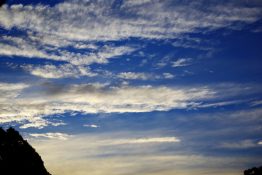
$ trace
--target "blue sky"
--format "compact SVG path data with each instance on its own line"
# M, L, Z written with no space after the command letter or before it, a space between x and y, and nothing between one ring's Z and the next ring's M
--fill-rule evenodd
M45 1L9 0L0 10L0 123L2 127L13 126L23 134L41 155L49 171L56 175L82 175L86 174L99 175L129 175L212 174L234 175L241 174L244 169L261 165L262 159L262 93L261 86L262 68L262 3L258 0L200 1L174 0L91 0Z

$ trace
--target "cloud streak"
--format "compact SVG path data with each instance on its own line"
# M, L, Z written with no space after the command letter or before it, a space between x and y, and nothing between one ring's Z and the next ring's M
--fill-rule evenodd
M113 113L136 112L165 111L172 109L184 109L194 105L194 101L210 98L215 94L212 90L205 87L193 88L176 88L160 86L159 87L145 86L136 86L138 87L127 86L119 87L109 86L105 84L82 84L64 85L60 86L56 84L48 84L40 85L35 92L36 87L32 86L31 87L14 84L2 84L2 89L10 88L13 95L3 96L0 100L2 102L0 106L1 110L0 116L1 118L1 123L9 122L17 120L20 121L26 120L41 126L45 126L49 122L44 122L42 116L44 116L64 113L67 111L74 111L86 113Z
M243 88L243 86L231 85L218 85L214 87L203 86L189 87L146 86L130 86L126 85L122 86L115 86L108 84L95 83L91 84L66 84L46 83L37 85L9 83L2 83L0 87L0 91L2 91L0 98L0 120L1 123L6 123L14 121L26 124L22 126L22 128L37 127L41 128L48 125L58 126L59 125L64 125L64 122L53 122L45 119L45 116L50 116L58 114L62 114L68 112L78 112L91 114L102 113L120 113L135 112L168 111L174 109L190 109L205 108L217 106L224 106L233 104L237 104L242 101L225 102L225 98L233 97L245 93L246 95L261 92L257 89ZM224 95L231 91L235 93L228 93L232 96Z
M131 139L127 139L119 140L113 143L116 144L139 144L156 143L169 143L180 142L180 139L179 139L175 137L154 137L156 138L152 137L154 138L147 138Z
M29 134L29 135L36 138L41 138L52 139L65 140L69 139L67 138L71 136L70 135L62 133L33 133Z

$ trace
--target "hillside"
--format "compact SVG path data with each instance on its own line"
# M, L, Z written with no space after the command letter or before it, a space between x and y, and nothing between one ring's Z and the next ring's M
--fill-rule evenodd
M44 163L39 155L31 145L25 140L22 137L15 129L11 128L7 129L6 131L1 128L0 129L0 174L3 175L16 175L20 174L33 175L50 175L44 166Z

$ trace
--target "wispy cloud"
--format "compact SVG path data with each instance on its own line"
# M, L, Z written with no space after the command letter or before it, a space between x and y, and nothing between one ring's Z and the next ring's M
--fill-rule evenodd
M108 59L117 57L122 55L126 55L131 53L136 49L131 47L125 46L114 46L106 45L97 48L92 46L92 50L80 50L79 42L78 44L74 42L69 42L68 46L74 45L78 46L75 48L79 50L75 51L71 51L66 47L64 45L58 46L55 45L53 48L49 46L53 46L48 43L44 43L41 39L37 40L31 39L30 35L26 37L17 37L3 36L0 40L0 55L11 56L9 57L16 56L20 56L33 59L41 58L53 61L57 61L62 62L69 63L73 65L78 65L80 66L94 64L92 63L104 64L108 63ZM81 48L83 45L81 43ZM55 44L57 43L50 43Z
M217 146L220 148L233 149L245 149L249 148L258 147L260 146L259 142L257 143L256 141L252 140L241 140L243 141L235 142L225 142Z
M180 67L187 66L192 64L192 58L181 58L177 59L177 60L173 62L172 67Z

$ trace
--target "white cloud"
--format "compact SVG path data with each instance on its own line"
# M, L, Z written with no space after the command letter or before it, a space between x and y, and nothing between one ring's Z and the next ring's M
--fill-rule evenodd
M126 139L118 140L115 142L112 143L114 144L138 144L155 143L167 143L180 142L180 140L178 138L174 137L153 137L151 138L146 138L130 139Z
M59 85L53 84L44 84L39 87L28 85L22 89L16 89L12 91L12 96L2 95L0 101L0 122L3 123L14 121L22 122L25 121L30 122L21 127L26 128L36 126L40 128L47 125L55 125L55 123L48 123L47 119L42 117L45 116L64 113L68 111L71 111L87 113L110 113L139 112L162 111L166 111L172 109L179 109L188 108L196 103L194 102L203 99L212 98L214 92L206 87L190 88L180 88L143 86L131 87L133 86L114 87L104 84ZM2 89L6 89L8 88L2 85ZM16 87L17 85L13 84L12 86ZM10 86L9 84L5 86Z
M21 122L23 124L19 127L22 129L31 128L36 128L41 129L47 126L58 126L65 125L67 124L61 121L48 121L48 120L43 118L40 116L35 116L33 117L27 118L27 119L23 117L19 117L23 120L26 119L27 121L27 123Z
M173 61L172 67L180 67L187 66L192 64L192 58L181 58L177 59L174 63Z
M113 86L109 84L101 84L97 83L89 84L73 84L69 85L48 83L31 85L30 84L0 83L0 123L17 122L22 124L22 128L34 127L41 128L50 125L64 125L64 123L50 120L51 118L44 117L68 112L93 113L114 113L137 112L166 111L173 109L189 109L203 107L208 107L225 105L238 103L238 101L231 101L227 102L223 99L236 96L240 94L252 94L260 92L261 88L255 86L252 88L246 85L227 84L208 87L207 86L185 87L145 86L132 86L128 85L120 86ZM229 117L234 118L240 122L247 122L257 118L259 111L253 113L249 113L247 118L245 113ZM213 99L220 101L222 102L215 103Z
M74 66L70 64L65 64L58 66L52 65L34 66L31 65L23 66L24 69L28 71L33 75L45 78L55 79L57 78L78 77L83 76L87 76L92 77L97 75L97 74L90 71L88 67L80 66Z
M260 141L259 140L258 145L262 145L262 141Z
M212 87L203 86L189 87L141 86L132 86L128 85L120 86L113 86L109 84L101 84L97 83L89 84L58 84L48 83L31 85L25 84L20 84L0 83L0 89L1 93L0 98L0 123L6 123L15 121L22 124L23 128L31 127L35 126L41 128L48 125L60 125L65 123L57 122L53 122L49 119L44 117L68 112L95 113L115 113L138 112L165 111L173 109L190 109L194 108L218 106L238 103L238 101L221 102L215 103L214 100L219 101L225 101L222 99L237 96L240 94L246 94L260 92L260 89L250 88L242 88L246 85L219 85ZM257 117L257 112L253 114L251 112L248 119L245 114L239 114L235 116L238 121L243 121L250 120L254 117ZM243 116L241 119L239 116Z
M29 135L36 138L41 138L54 139L63 140L67 140L70 136L70 135L63 133L33 133L29 134Z

